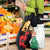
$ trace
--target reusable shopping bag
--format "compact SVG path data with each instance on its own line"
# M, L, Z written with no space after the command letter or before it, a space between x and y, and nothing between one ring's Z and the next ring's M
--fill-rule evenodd
M25 21L23 28L22 28L19 40L19 46L21 46L25 48L30 48L30 43L29 42L31 38L32 29L31 31L30 26L30 22L29 19L26 23Z
M25 16L25 21L30 20L31 21L31 25L32 27L36 27L37 25L37 15L36 17L34 13L31 13L31 15Z

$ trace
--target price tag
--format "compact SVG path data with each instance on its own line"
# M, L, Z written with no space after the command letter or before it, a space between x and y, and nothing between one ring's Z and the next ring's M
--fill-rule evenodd
M2 8L2 5L0 5L0 8Z
M17 7L14 8L17 9Z
M8 16L8 18L12 18L12 16Z
M45 18L44 20L46 20Z

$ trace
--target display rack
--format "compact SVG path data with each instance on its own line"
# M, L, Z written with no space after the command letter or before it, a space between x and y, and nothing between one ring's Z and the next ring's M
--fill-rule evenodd
M50 11L44 11L44 13L50 13Z
M47 2L46 4L43 5L45 6L50 6L49 2L48 4Z
M7 37L8 39L7 35L3 36L1 36L0 39L0 45L6 44L7 39ZM12 37L16 37L18 35L16 34L12 34L8 36L10 37L9 38ZM15 42L15 39L9 39L9 43ZM1 40L1 39L5 39L6 40Z
M45 35L48 37L50 37L50 25L48 28L45 24L44 30L45 28ZM45 0L44 7L50 7L50 1L46 0ZM41 21L46 22L50 22L50 18L40 18ZM49 11L45 10L44 13L44 14L50 14L50 11L48 10ZM49 16L50 15L48 15L48 16Z
M41 21L50 21L50 19L48 18L40 18Z
M9 47L9 43L13 43L16 42L16 39L10 39L10 37L17 37L17 34L9 34L9 32L7 32L7 34L3 36L0 37L0 45L2 45L6 44L5 48L0 48L1 49L6 49L7 50ZM1 40L1 39L5 39L6 40ZM8 37L8 35L9 35L9 36Z
M46 37L50 37L50 26L49 28L45 28L45 35Z
M9 32L6 33L6 35L2 35L0 34L0 46L2 46L2 47L0 47L0 50L14 50L14 49L17 50L16 45L13 46L13 45L8 45L16 42L17 33L11 34ZM20 17L24 18L24 12L20 9ZM2 7L6 9L6 8L13 8L14 7L18 9L18 7L17 6L14 6L12 7L12 6L11 7ZM15 37L15 38L11 38L11 37ZM4 47L3 47L4 46Z

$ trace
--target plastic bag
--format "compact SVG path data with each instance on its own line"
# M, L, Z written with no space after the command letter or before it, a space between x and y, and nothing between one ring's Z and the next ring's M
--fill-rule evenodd
M36 31L36 33L35 37L30 40L31 49L32 48L40 49L39 48L41 49L45 47L45 37L44 28L44 24L38 24L36 28L35 26L34 30Z
M39 48L38 41L36 40L36 36L32 39L31 44L31 48L35 48L35 49Z
M37 40L39 45L39 48L44 48L45 46L45 35L44 28L44 24L38 24L37 26L36 37Z

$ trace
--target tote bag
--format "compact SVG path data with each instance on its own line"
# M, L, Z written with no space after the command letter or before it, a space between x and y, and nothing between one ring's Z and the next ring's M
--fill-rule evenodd
M23 47L24 48L30 48L30 43L29 42L31 38L31 36L32 30L29 30L30 26L30 22L31 23L28 19L28 21L24 23L23 28L22 28L19 40L19 46Z

